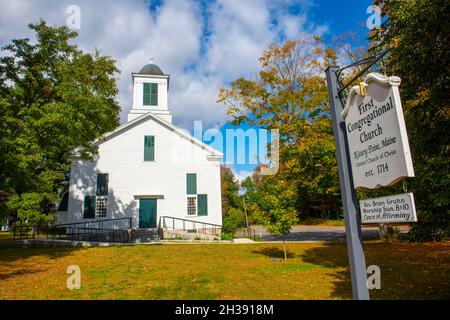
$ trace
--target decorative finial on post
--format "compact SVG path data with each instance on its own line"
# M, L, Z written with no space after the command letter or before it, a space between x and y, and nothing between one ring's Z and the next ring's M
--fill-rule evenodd
M365 90L365 86L364 82L360 82L359 85L360 91L360 95L364 97L366 94Z

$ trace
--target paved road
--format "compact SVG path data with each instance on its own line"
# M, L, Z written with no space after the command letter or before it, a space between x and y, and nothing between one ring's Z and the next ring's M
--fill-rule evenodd
M286 239L288 241L341 241L345 240L345 228L342 226L320 226L298 225L292 228L291 232ZM278 241L282 240L281 237L274 237L261 226L255 225L250 227L255 230L257 236L261 236L261 239L265 241ZM367 228L362 228L363 240L374 240L379 239L379 231L378 227L371 227ZM406 229L402 228L402 232L406 232Z

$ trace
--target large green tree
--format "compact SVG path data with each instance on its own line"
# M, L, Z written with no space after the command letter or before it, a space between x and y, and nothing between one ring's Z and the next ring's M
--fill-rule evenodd
M450 27L448 20L450 16L450 2L443 0L405 0L399 1L377 0L373 3L381 6L387 21L378 29L374 29L371 35L372 51L379 51L390 48L387 60L387 73L401 76L402 82L400 89L411 148L416 177L408 180L409 191L414 191L419 222L413 225L411 233L414 240L439 239L450 232L450 152L450 136L446 133L450 132L450 75L449 71L450 61L449 47Z
M42 20L37 23L28 25L34 31L36 39L16 39L2 48L3 55L0 59L0 195L0 205L3 215L7 212L21 220L34 223L48 219L50 213L54 211L61 191L66 187L68 173L70 169L70 151L78 146L83 146L87 153L95 151L89 142L118 126L120 108L115 98L118 91L115 75L118 71L114 60L97 52L93 54L84 53L75 45L71 44L71 40L77 37L77 33L70 30L66 27L50 27Z

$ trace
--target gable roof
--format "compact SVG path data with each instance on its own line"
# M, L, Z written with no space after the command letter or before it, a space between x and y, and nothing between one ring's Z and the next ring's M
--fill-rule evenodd
M98 146L105 142L110 140L124 132L138 125L151 119L171 131L177 134L181 137L191 142L204 150L209 151L210 153L209 157L220 159L223 157L223 153L215 149L196 138L190 134L168 122L149 112L144 114L133 120L128 122L121 125L113 131L105 134L92 142L92 146ZM76 147L71 153L74 158L80 155L81 147Z

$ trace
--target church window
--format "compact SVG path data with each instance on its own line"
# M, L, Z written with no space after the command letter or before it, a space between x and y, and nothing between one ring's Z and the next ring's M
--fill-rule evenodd
M197 213L196 198L198 197L194 196L190 196L188 197L187 198L187 214L190 215L196 215Z
M108 197L106 196L97 196L96 198L95 217L98 218L105 218L107 215L107 203Z
M146 106L157 106L158 104L158 84L156 83L144 83L143 86L143 105Z
M97 176L97 186L96 195L97 195L95 203L95 218L103 218L107 216L108 189L109 174L105 173L98 173Z
M105 173L97 173L97 180L96 195L86 195L84 201L84 207L83 218L86 219L103 218L107 216L108 192L108 188L109 174Z
M144 161L154 161L155 153L155 137L153 136L145 136L144 139Z

